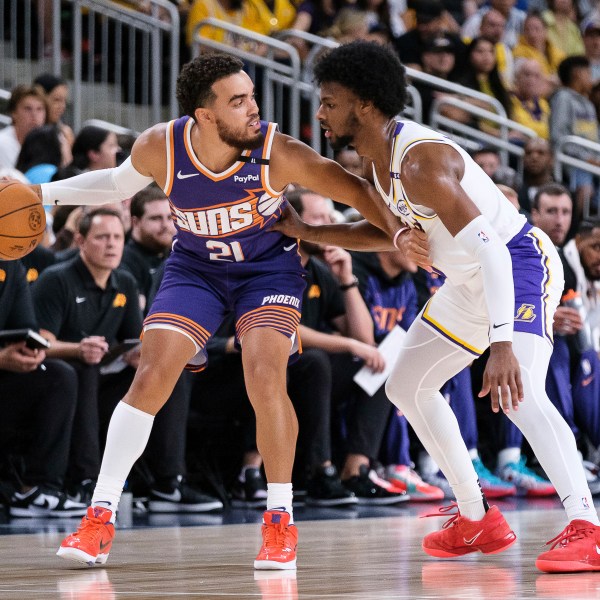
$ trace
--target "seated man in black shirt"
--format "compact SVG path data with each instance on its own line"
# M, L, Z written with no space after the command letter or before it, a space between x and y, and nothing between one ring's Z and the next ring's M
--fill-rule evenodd
M100 469L100 442L101 422L107 423L112 411L130 385L139 359L139 352L135 350L123 355L122 369L109 374L103 374L98 366L110 347L124 340L138 337L143 326L136 282L128 272L116 268L121 261L124 244L124 227L118 213L108 208L99 208L83 215L76 238L79 248L78 256L45 270L32 288L40 325L52 342L50 355L68 360L79 373L79 390L71 448L70 479L74 494L87 505ZM168 428L157 427L170 451L154 453L150 447L147 454L154 479L150 493L150 509L162 512L199 511L221 508L222 502L196 493L183 482L184 454L180 447L180 434L185 428L186 413L180 413L182 422L172 419ZM157 416L157 423L172 413L162 410Z
M156 184L152 184L132 197L130 206L131 220L131 228L130 237L125 246L121 266L129 271L136 280L140 294L140 304L145 315L150 305L148 299L151 293L154 278L157 271L169 254L175 230L171 214L169 199Z
M44 350L28 348L24 340L0 346L0 380L2 415L0 422L0 458L3 462L16 453L24 452L24 471L18 474L19 484L10 501L9 514L16 517L77 516L85 515L86 505L70 501L63 492L76 401L77 381L74 369L61 360L48 359ZM0 262L0 330L29 328L37 331L37 324L24 266L18 261Z

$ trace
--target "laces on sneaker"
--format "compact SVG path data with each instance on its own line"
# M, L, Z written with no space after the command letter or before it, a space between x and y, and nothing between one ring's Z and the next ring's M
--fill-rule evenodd
M285 543L285 535L287 528L282 522L277 523L265 524L264 542L264 547L282 547Z
M586 538L586 537L595 535L595 526L591 524L587 527L577 528L571 523L566 526L564 530L555 537L544 544L547 545L551 545L551 550L558 546L565 546L569 543L578 540Z
M101 527L106 524L99 518L95 517L91 518L85 517L78 526L77 530L77 534L81 541L85 541L94 542L98 536L102 536Z
M420 518L436 517L447 516L447 512L451 514L450 518L442 525L442 529L446 529L453 525L457 519L461 516L458 507L457 503L451 503L449 506L440 507L436 513L431 513L421 516ZM455 509L456 513L452 514L449 512Z

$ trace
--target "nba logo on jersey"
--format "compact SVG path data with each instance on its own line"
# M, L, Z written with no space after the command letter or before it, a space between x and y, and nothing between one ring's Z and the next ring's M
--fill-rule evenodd
M589 509L590 508L588 500L586 497L581 497L582 505L585 509Z
M482 241L482 242L487 243L489 242L489 239L485 232L482 230L477 234L478 236Z

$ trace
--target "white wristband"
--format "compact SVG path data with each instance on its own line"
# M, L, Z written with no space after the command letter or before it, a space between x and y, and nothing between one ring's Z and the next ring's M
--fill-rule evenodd
M405 232L410 230L410 226L403 226L398 230L394 236L393 240L393 244L396 248L400 250L400 249L397 244L397 241L400 235Z

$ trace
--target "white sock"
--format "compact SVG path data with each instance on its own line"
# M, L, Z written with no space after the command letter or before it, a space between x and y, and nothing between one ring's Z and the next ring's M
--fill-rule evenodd
M290 515L290 524L294 523L293 514L293 509L292 505L293 497L292 483L267 483L267 510L282 510L288 512Z
M480 521L485 515L486 511L483 500L483 495L477 479L458 484L452 484L452 490L456 497L459 510L462 516L474 521Z
M588 493L584 492L579 495L573 494L566 497L562 502L567 514L569 521L576 519L585 520L596 525L600 525L600 523L591 495Z
M154 420L154 416L133 407L121 401L115 409L111 418L108 430L106 444L99 476L92 498L92 505L110 509L113 513L112 521L114 521L125 481L134 463L141 455L148 441Z
M506 448L500 451L499 450L497 462L499 470L509 464L516 464L520 461L521 455L521 449L517 447L515 448Z

